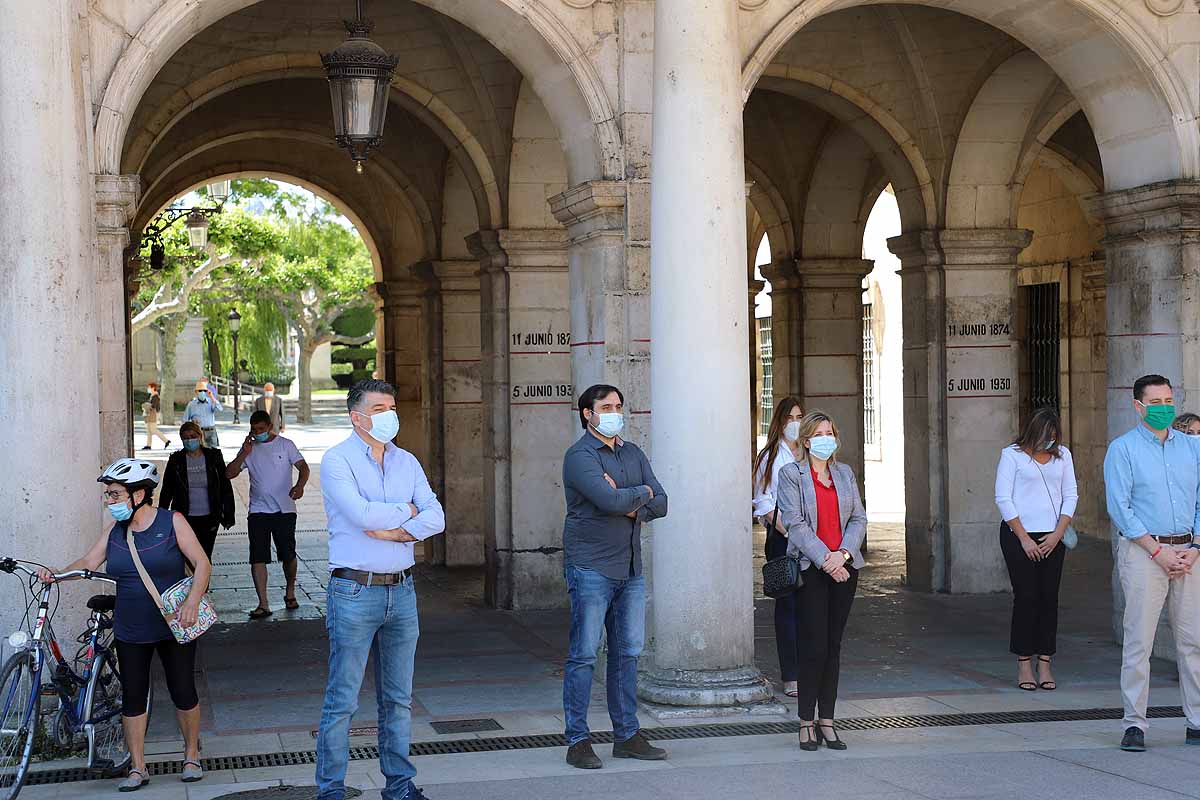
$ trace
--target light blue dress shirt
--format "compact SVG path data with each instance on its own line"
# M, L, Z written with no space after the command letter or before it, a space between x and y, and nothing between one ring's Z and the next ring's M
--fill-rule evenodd
M366 535L365 530L388 530L402 528L420 541L445 530L444 512L419 463L413 455L391 443L386 444L382 469L372 455L370 446L355 432L349 438L329 449L321 460L320 477L329 533L329 568L339 567L378 573L396 573L414 565L414 544L376 539ZM409 502L417 507L418 515L412 517Z
M195 396L186 406L183 418L184 423L193 419L203 428L215 428L215 412L223 408L210 391L207 401L202 402Z
M1147 535L1174 535L1192 533L1200 527L1200 451L1187 435L1171 429L1163 443L1145 425L1140 425L1118 438L1109 445L1104 463L1107 509L1113 523L1124 538L1137 539Z

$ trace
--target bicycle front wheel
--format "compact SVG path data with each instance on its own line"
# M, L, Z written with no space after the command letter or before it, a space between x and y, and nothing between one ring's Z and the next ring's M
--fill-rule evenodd
M27 776L40 716L40 698L36 678L34 654L30 651L22 651L11 656L0 671L0 800L15 800Z
M130 762L131 758L125 743L122 720L122 691L116 658L112 650L103 650L96 655L91 668L91 676L87 685L84 710L85 727L88 743L88 767L99 771L107 777L123 775Z

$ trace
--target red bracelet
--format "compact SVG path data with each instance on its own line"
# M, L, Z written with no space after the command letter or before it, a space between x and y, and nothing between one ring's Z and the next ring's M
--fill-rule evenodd
M1163 547L1164 546L1160 544L1158 548L1152 553L1151 552L1151 557L1152 559L1156 558L1158 554L1162 551Z

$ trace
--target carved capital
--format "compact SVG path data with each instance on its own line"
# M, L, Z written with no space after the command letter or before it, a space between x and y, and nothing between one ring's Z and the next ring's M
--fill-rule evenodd
M128 228L133 219L140 197L140 175L96 175L95 191L96 216L98 231L101 236L114 236L128 240L129 233Z
M571 188L550 198L551 210L557 220L565 226L573 241L579 241L595 235L623 232L625 227L626 184L619 181L591 181Z

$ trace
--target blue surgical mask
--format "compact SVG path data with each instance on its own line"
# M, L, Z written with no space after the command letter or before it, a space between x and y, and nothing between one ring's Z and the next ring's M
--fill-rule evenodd
M794 420L787 423L784 430L783 435L786 440L790 442L795 442L799 439L801 427L801 422Z
M388 410L371 415L367 415L371 421L372 426L368 434L377 441L384 444L392 441L398 433L400 425L398 417L394 410Z
M267 442L271 435L269 431L258 434L254 434L253 437L254 441L259 443L263 443Z
M1038 449L1042 451L1049 451L1053 449L1057 440L1051 439L1040 445Z
M207 393L203 392L196 392L196 399L202 402L207 402Z
M617 412L610 412L606 413L593 414L592 419L592 427L602 436L609 438L613 438L617 436L622 432L624 425L624 414Z
M120 522L129 520L133 516L133 511L127 500L122 502L107 504L107 509L116 521Z
M202 443L200 439L183 439L183 446L187 451L192 452L199 450Z
M809 441L809 451L811 455L821 460L828 460L836 451L838 447L837 439L834 436L827 435L812 437Z

